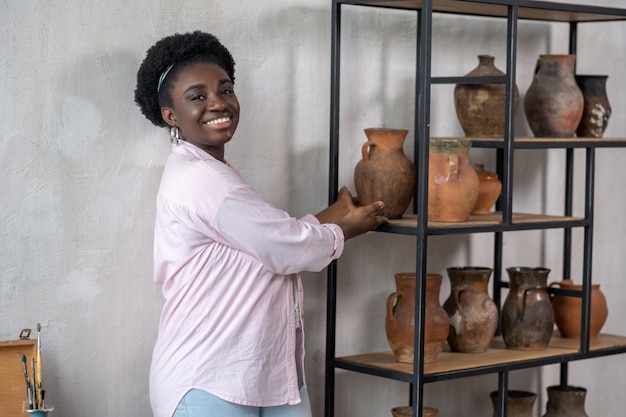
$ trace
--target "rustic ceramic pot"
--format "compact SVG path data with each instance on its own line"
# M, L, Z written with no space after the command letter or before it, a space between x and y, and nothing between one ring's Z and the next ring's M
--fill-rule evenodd
M400 407L394 407L391 411L393 417L412 417L413 408L410 406L402 406ZM422 417L438 417L438 410L434 408L430 407L422 407Z
M580 338L581 330L582 308L582 302L581 298L554 294L552 296L552 305L554 312L555 322L562 336L568 338ZM606 321L608 313L607 301L598 284L592 284L591 295L590 328L590 338L596 338ZM550 286L557 286L564 289L582 291L583 286L579 284L574 284L572 280L563 280L563 281L551 283Z
M504 132L506 95L506 86L502 83L471 83L466 84L460 83L455 86L454 95L455 110L466 137L504 137ZM494 66L495 57L488 55L478 55L479 65L473 70L465 75L469 77L488 76L501 76L505 74ZM515 86L515 94L514 109L518 109L519 93Z
M533 417L533 408L537 395L533 393L524 391L510 390L507 394L507 417ZM490 392L490 397L494 410L493 417L498 417L497 407L498 397L498 391Z
M581 120L576 131L577 137L584 137L601 138L607 126L612 110L608 98L606 89L607 75L576 75L575 77L577 84L582 91L584 102L584 108Z
M461 222L467 220L477 200L479 191L479 181L478 176L471 164L469 152L471 145L471 140L457 138L430 138L428 190L428 221Z
M362 158L357 164L354 171L354 180L358 201L364 205L380 200L384 201L384 207L380 214L391 219L397 219L402 217L408 206L414 193L416 181L416 171L414 165L405 155L403 151L403 144L408 131L401 129L379 128L369 128L364 130L368 140L362 146Z
M582 118L584 103L583 95L575 80L574 73L575 55L540 55L536 65L534 77L524 99L524 110L531 129L536 137L573 137Z
M502 188L502 184L496 173L486 171L483 164L475 164L475 170L478 176L479 182L479 191L477 199L471 213L475 215L482 215L489 214L492 208L500 196Z
M508 348L524 350L539 350L547 348L552 336L554 324L554 315L550 298L547 289L547 278L550 270L546 268L514 267L506 269L509 275L509 291L501 311L501 332L505 343Z
M386 306L386 316L385 327L387 338L397 361L405 363L414 363L415 302L416 278L416 273L399 273L394 275L397 291L388 296ZM449 323L448 315L439 303L439 296L442 278L441 274L427 273L426 278L425 305L424 354L424 363L431 363L435 361L445 344L448 333Z
M451 293L442 306L450 318L450 328L447 340L452 351L468 353L476 353L485 352L496 331L498 322L498 311L496 305L488 294L488 283L493 269L484 267L452 267L447 269L451 285Z
M542 417L588 417L585 411L584 404L587 390L581 387L567 386L552 386L547 388L548 400L546 407L546 414Z

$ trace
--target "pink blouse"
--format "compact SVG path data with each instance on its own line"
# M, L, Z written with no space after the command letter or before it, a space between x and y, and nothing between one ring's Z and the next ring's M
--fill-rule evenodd
M270 406L299 403L298 371L303 369L303 340L295 336L302 317L294 317L302 304L302 286L298 273L302 271L319 271L342 254L344 243L343 231L335 224L320 224L312 214L298 220L263 200L233 168L191 144L182 141L175 144L165 166L157 198L154 249L154 280L161 285L165 300L150 372L150 398L155 417L170 417L186 392L191 389L201 389L230 402L254 406Z

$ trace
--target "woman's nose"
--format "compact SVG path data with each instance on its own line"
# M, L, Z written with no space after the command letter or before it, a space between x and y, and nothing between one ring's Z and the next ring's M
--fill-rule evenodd
M215 94L210 96L209 105L209 109L213 111L222 111L226 109L227 108L227 104L219 95L215 95Z

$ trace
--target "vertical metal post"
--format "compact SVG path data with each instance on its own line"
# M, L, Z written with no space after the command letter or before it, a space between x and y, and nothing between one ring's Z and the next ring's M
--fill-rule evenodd
M338 163L339 141L339 93L340 71L340 41L341 5L333 0L332 11L331 50L331 76L330 130L329 193L329 205L336 201L338 190ZM336 338L337 272L337 261L333 261L327 268L327 293L326 342L325 395L325 417L334 417L335 387L335 367L334 369Z

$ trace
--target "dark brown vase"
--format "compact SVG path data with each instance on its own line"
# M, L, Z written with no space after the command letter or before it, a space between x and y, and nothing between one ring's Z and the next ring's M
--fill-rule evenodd
M399 407L394 407L391 411L393 417L413 417L413 408L410 406L401 406ZM422 417L438 417L438 410L434 408L430 407L422 407Z
M506 87L504 83L464 84L460 83L455 86L454 95L455 110L466 137L504 137L504 127L506 95ZM479 65L465 76L471 77L488 76L501 76L505 74L494 66L494 57L489 55L478 55ZM514 109L517 109L519 94L517 87L515 87L515 96Z
M496 173L486 171L483 164L475 164L475 170L478 176L479 182L479 191L477 199L471 214L478 215L490 214L492 208L499 198L502 188L502 184Z
M581 332L582 306L582 302L581 298L555 294L552 297L552 304L554 312L555 322L562 336L568 338L580 338ZM607 319L608 313L607 301L598 284L592 284L591 295L590 330L589 338L596 338ZM550 286L558 286L564 289L582 291L583 286L578 284L574 284L572 280L563 280L563 281L551 283Z
M416 181L416 171L414 165L405 155L403 151L403 144L408 131L400 129L380 128L369 128L364 130L368 140L362 146L362 160L357 163L354 172L354 180L358 201L364 205L380 200L384 201L384 207L380 214L391 219L398 219L402 217L408 206L414 193Z
M612 110L608 98L606 89L607 75L576 75L575 77L577 84L581 90L584 98L584 108L581 120L576 131L577 137L584 137L601 138L607 126Z
M416 273L399 273L394 275L397 291L388 296L386 305L387 311L385 325L386 335L393 352L398 362L409 363L414 363L415 297ZM439 296L442 278L441 274L426 273L425 310L424 349L424 363L430 363L435 362L445 343L448 334L449 324L448 315L439 303Z
M479 189L479 181L478 176L471 164L469 151L471 146L471 140L456 138L430 138L428 190L428 221L459 222L466 221L469 217L478 197Z
M490 342L494 335L498 324L498 309L488 293L488 283L493 269L484 267L452 267L446 269L451 283L451 294L444 303L443 307L450 319L450 328L447 340L452 351L468 353L478 353L486 351Z
M581 387L567 386L552 386L547 388L548 396L548 401L546 407L546 414L542 417L588 417L585 411L584 404L587 390Z
M524 391L510 390L507 394L507 417L533 417L533 408L537 395L533 393ZM497 417L498 415L497 408L498 404L498 391L490 392L490 397L494 410L493 417Z
M501 311L501 332L505 343L508 348L523 350L541 350L547 348L552 336L554 324L554 315L550 298L547 289L547 278L550 270L546 268L516 267L506 268L509 275L509 291Z
M526 94L524 101L524 109L526 117L532 131L536 137L574 137L577 128L582 118L584 102L582 93L575 80L574 73L575 55L540 55L536 65L534 78Z

